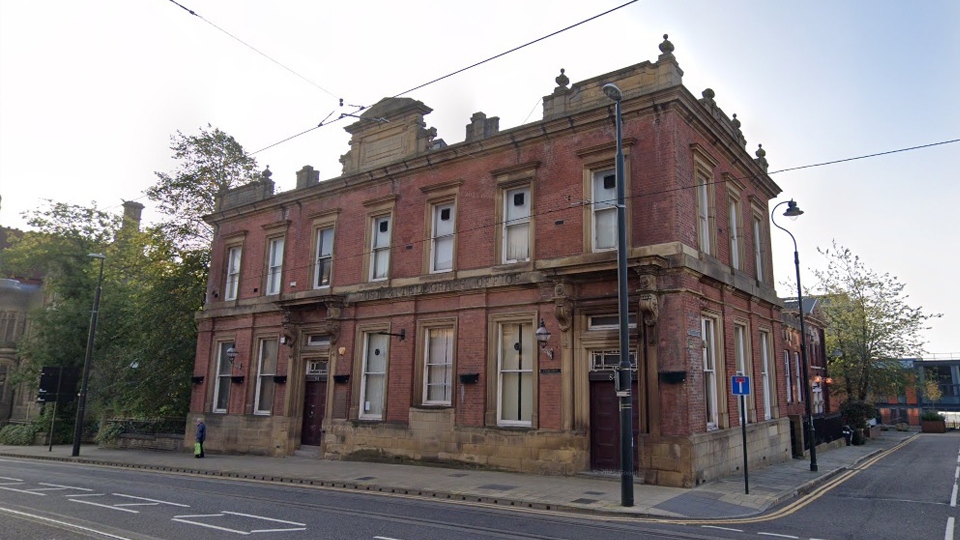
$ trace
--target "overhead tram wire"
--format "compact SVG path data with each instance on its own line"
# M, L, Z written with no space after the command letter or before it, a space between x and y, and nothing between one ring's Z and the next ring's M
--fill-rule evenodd
M334 98L338 98L333 93L316 83L263 52L200 15L191 9L181 4L175 0L169 0L169 1L223 33L238 42L297 77Z
M631 0L623 4L591 17L556 31L519 46L513 48L453 72L414 87L393 96L398 97L430 85L468 70L517 51L524 48L587 23L637 2L638 0Z
M637 2L638 0L631 0L623 4L541 37L468 66L421 84L392 96L396 98L430 85L484 64L569 30L577 27ZM343 119L343 116L326 123L322 122L318 125L291 136L249 154L252 155L274 147L306 134L326 125L331 124ZM351 106L364 109L368 106ZM175 0L168 0L176 4Z

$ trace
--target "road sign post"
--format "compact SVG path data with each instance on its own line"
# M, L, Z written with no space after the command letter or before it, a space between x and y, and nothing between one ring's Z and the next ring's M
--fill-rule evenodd
M741 415L743 458L744 481L745 487L745 494L749 494L748 467L747 440L746 426L747 422L747 417L746 396L750 395L750 378L739 373L731 378L731 388L733 395L739 396Z

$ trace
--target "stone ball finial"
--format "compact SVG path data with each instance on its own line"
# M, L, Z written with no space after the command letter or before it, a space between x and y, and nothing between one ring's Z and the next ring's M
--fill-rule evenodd
M735 112L732 116L731 124L738 130L741 126L741 122L737 119L737 115Z
M715 96L715 92L710 88L706 88L706 89L702 91L702 96L707 99L709 100L713 100Z
M755 154L758 158L762 159L766 156L766 151L762 149L762 144L758 144L758 148Z
M668 34L664 34L663 37L664 40L659 46L660 51L664 54L671 54L674 50L674 46L668 39Z
M555 81L559 87L566 87L569 83L569 78L565 74L565 69L561 68L560 75L555 78Z
M262 173L261 172L261 177L264 179L269 180L273 173L269 170L269 166L268 164Z

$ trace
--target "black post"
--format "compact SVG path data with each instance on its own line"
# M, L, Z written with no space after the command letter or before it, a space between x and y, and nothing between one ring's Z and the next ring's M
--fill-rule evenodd
M106 256L101 254L91 254L88 256L100 259L100 266L97 289L96 289L90 323L82 376L81 389L79 396L73 441L72 456L75 457L79 455L83 424L90 366L91 362L96 330L99 306L102 288L102 284L104 263Z
M747 438L747 432L746 428L747 422L747 414L745 396L741 394L740 399L742 435L743 453L744 482L745 488L745 494L749 494L748 467Z
M803 381L805 397L805 407L808 423L808 437L810 444L810 470L814 472L818 471L818 467L816 453L816 441L814 420L812 414L812 393L809 381L809 369L807 353L806 336L802 300L802 289L800 283L800 267L798 254L795 239L794 241L795 249L794 253L795 257L796 276L798 291L798 304L801 338L801 357L803 372Z
M622 146L622 122L621 109L622 93L613 83L604 85L603 90L606 95L615 101L616 131L616 171L618 233L617 252L618 285L619 348L620 354L617 395L619 399L621 467L621 505L627 507L634 506L633 470L632 389L632 366L630 361L628 301L627 255L625 197L625 187L624 160Z
M788 234L793 242L794 246L794 258L796 273L798 306L801 340L802 382L804 389L805 408L808 424L808 437L810 444L810 470L814 472L818 471L818 467L816 455L816 442L815 427L812 412L812 393L809 381L809 369L807 353L804 312L802 301L802 289L800 275L800 266L797 245L794 235L788 230L776 223L775 216L776 209L783 204L788 204L788 208L784 215L792 218L796 218L803 213L791 199L777 204L771 212L771 220L774 225Z

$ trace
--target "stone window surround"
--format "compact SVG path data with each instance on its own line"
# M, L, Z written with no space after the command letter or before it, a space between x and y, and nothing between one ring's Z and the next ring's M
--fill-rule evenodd
M583 205L583 244L585 252L597 252L593 245L593 178L594 174L606 169L615 169L616 163L616 142L602 144L576 150L577 156L581 159L583 170L583 200L590 203ZM636 143L636 138L625 138L622 142L622 147L624 158L624 179L626 223L625 222L627 245L632 245L632 233L631 216L632 202L631 175L630 158L632 146ZM614 251L611 249L603 249L599 252Z
M435 408L447 408L453 406L453 400L449 403L425 403L426 389L426 360L427 350L426 343L429 330L434 329L453 329L453 355L451 367L451 391L457 384L457 341L458 318L454 316L421 319L417 320L416 334L414 378L412 384L414 394L412 402L418 407Z
M539 322L537 310L505 313L492 313L488 315L487 327L490 331L488 340L486 390L487 394L485 416L485 425L492 428L513 429L537 429L538 425L539 367L539 346L535 343L534 330ZM531 417L528 424L520 425L504 425L499 421L500 405L500 376L499 369L500 325L511 324L529 324L530 331L531 347L533 352L532 357L534 364L531 371L533 392Z
M337 226L341 210L338 208L310 215L308 218L311 219L311 241L310 267L311 289L327 289L332 288L335 278L333 268L336 252ZM317 262L319 245L318 244L320 231L326 229L333 229L333 245L331 246L330 261L331 266L330 273L330 281L329 285L317 286L317 273L318 269Z

